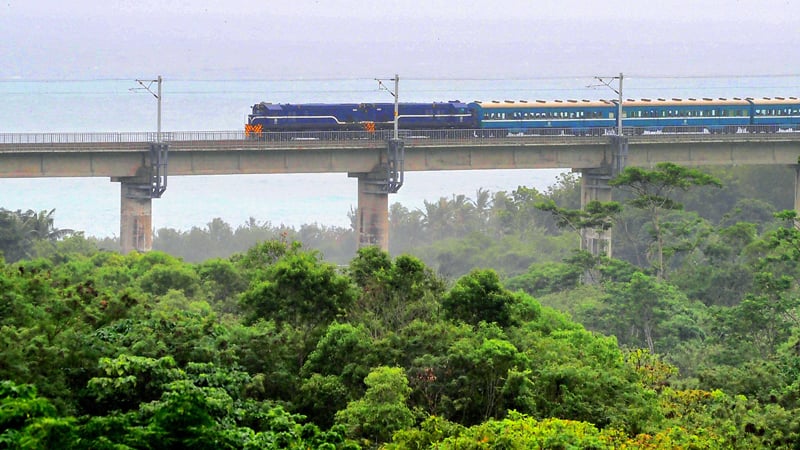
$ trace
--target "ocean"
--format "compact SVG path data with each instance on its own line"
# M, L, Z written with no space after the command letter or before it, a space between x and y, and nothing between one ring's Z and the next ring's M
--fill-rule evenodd
M216 217L235 227L253 217L260 223L294 226L315 223L327 226L349 227L348 212L357 208L357 181L344 174L298 174L290 175L170 176L164 197L153 200L153 227L181 230L202 227ZM157 126L157 100L134 79L92 80L8 80L0 80L0 133L155 131ZM289 103L320 102L391 102L394 98L372 79L328 80L215 80L171 79L165 75L162 86L162 131L226 131L243 129L249 107L258 102ZM32 179L0 179L0 208L42 211L54 209L55 227L83 231L88 236L106 237L119 235L120 186L106 178L40 178ZM399 101L582 99L616 98L616 92L592 76L501 80L491 79L404 79L400 76ZM425 202L462 193L472 199L478 189L512 191L521 185L546 190L564 170L526 170L407 172L400 193L390 195L390 203L398 202L410 209L422 209ZM800 76L764 77L641 78L626 75L622 88L626 98L799 96ZM384 84L393 88L391 75L384 78ZM616 80L607 80L616 89Z

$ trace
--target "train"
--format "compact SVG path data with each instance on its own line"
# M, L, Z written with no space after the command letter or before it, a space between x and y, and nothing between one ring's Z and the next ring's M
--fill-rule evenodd
M619 105L618 100L593 100L507 101L476 102L466 103L458 101L398 104L397 124L401 130L475 129L488 136L504 136L510 134L616 134ZM736 98L687 98L628 99L622 103L622 126L634 133L657 132L703 132L714 133L800 131L800 100L796 97ZM252 106L245 129L247 136L257 136L264 132L279 131L372 131L394 128L394 103L298 104L275 104L262 102Z

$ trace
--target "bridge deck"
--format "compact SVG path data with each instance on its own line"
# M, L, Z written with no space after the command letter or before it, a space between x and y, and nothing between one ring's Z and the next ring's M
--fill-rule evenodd
M348 172L368 172L380 164L388 133L275 133L266 134L257 139L248 138L241 132L178 132L162 134L163 140L169 144L169 175ZM405 133L405 169L411 171L444 170L551 168L579 169L600 167L609 163L614 150L611 136L536 135L482 136L481 130L444 130L440 131ZM60 133L56 134L0 134L0 177L51 177L74 176L131 177L145 164L150 144L156 137L155 133ZM713 134L703 133L643 134L629 136L628 164L646 166L662 161L691 165L797 164L800 153L800 132L785 133L753 133Z

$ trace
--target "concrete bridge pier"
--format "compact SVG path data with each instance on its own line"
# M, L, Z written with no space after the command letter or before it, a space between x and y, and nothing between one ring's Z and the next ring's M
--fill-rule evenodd
M793 166L795 171L795 182L794 203L794 210L800 213L800 164ZM800 223L800 220L796 221Z
M358 237L358 247L377 246L383 250L388 251L389 228L388 223L388 193L385 188L386 184L386 170L377 170L369 173L349 173L348 176L358 178L358 205L356 213L356 229Z
M112 178L112 182L120 182L121 187L120 220L120 246L121 253L126 254L132 251L145 252L152 250L152 199L150 195L151 187L147 179L137 178Z
M611 173L609 169L600 168L596 169L581 169L581 208L585 209L588 203L592 201L608 202L612 200L611 189L608 183L611 178ZM581 249L589 251L594 256L604 255L608 257L612 257L611 236L611 230L583 229L581 239Z

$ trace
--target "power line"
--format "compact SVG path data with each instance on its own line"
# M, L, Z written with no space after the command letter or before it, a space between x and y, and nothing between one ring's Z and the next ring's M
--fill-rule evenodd
M183 77L170 78L170 82L313 82L373 82L375 77L275 77L253 78L205 78ZM574 74L572 75L538 76L514 76L466 77L403 77L407 81L451 82L518 81L544 81L551 80L556 81L586 79L594 79L595 75L586 75ZM636 79L735 79L774 78L800 78L800 73L770 73L748 74L727 74L723 73L713 74L680 75L670 74L638 74L634 73L625 77ZM118 82L135 80L137 77L95 77L93 78L64 78L0 79L0 83L81 83L104 82Z

